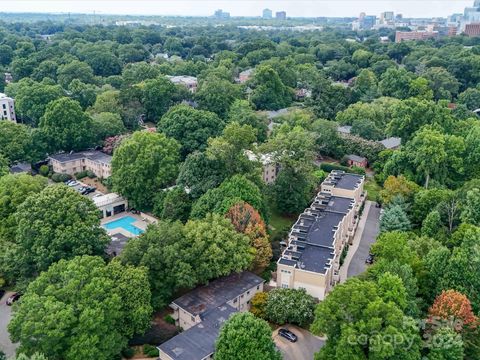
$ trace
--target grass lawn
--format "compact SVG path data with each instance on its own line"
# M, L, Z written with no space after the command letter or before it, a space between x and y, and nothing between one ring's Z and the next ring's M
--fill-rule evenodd
M271 232L271 238L276 238L276 235L280 233L286 229L286 228L290 228L293 223L294 223L296 218L294 217L290 217L279 214L278 212L273 209L272 210L270 216L270 224L269 224Z
M367 200L374 201L376 201L380 191L382 188L372 179L367 179L364 186L365 190L367 190L368 194L367 196Z

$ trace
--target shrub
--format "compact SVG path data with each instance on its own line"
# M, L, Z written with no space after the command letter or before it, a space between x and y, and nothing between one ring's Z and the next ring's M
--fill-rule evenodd
M133 348L129 347L125 349L122 352L123 357L127 358L128 359L132 358L135 354L135 350Z
M286 323L296 324L304 327L308 325L313 321L314 317L315 302L314 298L303 289L298 290L292 289L277 288L269 292L265 311L267 319L272 322L282 325Z
M168 324L175 325L175 321L173 317L169 314L167 314L164 318L164 319Z
M145 346L144 344L143 351L144 355L148 356L149 357L159 357L159 352L157 348L151 345L147 344Z
M68 174L66 174L54 173L51 178L52 180L53 181L57 183L64 182L68 180L72 179L72 176Z
M86 177L87 175L87 171L80 171L82 172L75 173L76 180L77 179L82 179Z
M88 176L88 177L93 179L94 178L97 176L91 171L89 170L86 171L86 176Z
M50 169L48 165L41 165L39 169L40 176L41 174L42 176L47 177L49 175Z
M250 312L256 316L257 317L264 319L266 319L265 309L268 299L268 294L265 292L260 292L255 294L251 301L251 305Z

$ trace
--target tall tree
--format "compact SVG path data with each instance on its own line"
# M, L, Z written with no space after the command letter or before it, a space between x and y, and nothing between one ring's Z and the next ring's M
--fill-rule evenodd
M257 67L254 77L252 81L253 90L250 96L251 101L254 103L257 109L277 110L288 106L292 101L292 91L283 84L277 72L271 67L267 65Z
M201 109L210 111L217 114L220 118L225 119L230 108L234 101L240 98L241 94L238 85L233 84L227 80L214 77L210 77L201 82L198 90L195 95L195 98L198 102L199 106Z
M135 133L130 137L122 142L114 153L112 161L112 180L113 188L121 194L127 197L131 204L136 207L143 209L150 209L153 205L153 194L172 184L178 174L179 154L180 146L176 140L166 137L164 134L141 131Z
M9 163L26 160L29 156L29 148L31 144L31 133L28 127L22 124L17 124L10 121L0 121L0 134L3 134L0 138L0 153L7 159Z
M467 192L466 200L462 210L461 217L462 221L478 226L480 226L480 188L475 188Z
M282 358L280 353L276 348L271 335L271 330L268 324L263 320L254 317L251 313L244 312L232 315L225 323L222 327L216 345L215 358L219 360L251 360L255 359L262 360L279 360Z
M307 294L305 289L289 289L277 288L269 292L265 310L265 314L268 320L277 324L282 325L286 323L290 323L299 325L303 327L308 326L314 320L315 300L311 295Z
M259 114L254 111L251 105L247 100L243 100L237 99L231 105L228 111L228 122L236 122L242 125L249 125L257 130L257 140L261 142L265 141L267 137L267 132L268 128L267 125L268 121L266 117Z
M173 105L174 99L176 92L176 87L171 81L164 77L158 77L160 78L146 80L145 82L137 85L137 86L141 87L142 93L142 97L141 101L145 108L147 119L151 121L156 122L166 113L171 105Z
M52 151L65 150L63 151L80 150L84 150L92 144L92 138L91 134L92 120L88 115L84 113L78 102L68 98L61 98L50 103L47 107L44 115L40 121L39 126L46 140L49 149Z
M406 231L411 229L411 225L407 215L403 209L400 205L394 205L388 207L383 214L380 220L380 229L382 232L395 231Z
M150 295L145 268L122 267L114 262L108 265L99 257L84 256L66 260L61 260L42 273L29 286L22 299L22 303L16 310L8 327L12 340L21 342L19 351L30 355L38 351L53 359L79 360L84 359L100 359L109 360L116 356L127 344L128 339L135 333L142 333L149 325L149 320L152 310L150 306ZM131 286L135 286L135 293L130 292Z

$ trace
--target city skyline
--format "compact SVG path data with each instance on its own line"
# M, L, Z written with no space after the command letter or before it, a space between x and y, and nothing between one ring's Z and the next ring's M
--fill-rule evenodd
M420 1L416 0L378 1L345 0L287 1L259 1L247 0L227 1L223 0L211 1L190 0L174 1L150 1L142 0L133 2L129 1L90 0L82 1L64 1L46 0L36 1L27 0L23 1L2 1L4 8L11 12L67 13L90 13L120 15L154 15L177 16L212 16L215 10L220 9L230 13L233 17L238 16L261 17L263 9L268 8L274 12L286 11L288 17L356 17L361 12L378 16L383 11L392 11L396 14L401 13L406 17L445 17L454 13L462 13L465 7L473 5L473 0L446 1Z

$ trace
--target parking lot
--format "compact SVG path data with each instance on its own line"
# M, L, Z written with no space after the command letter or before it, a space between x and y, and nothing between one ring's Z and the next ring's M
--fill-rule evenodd
M17 345L11 343L7 329L7 326L10 321L11 317L11 312L12 308L6 305L6 301L8 297L13 293L8 291L0 300L0 349L9 357L14 356Z
M314 354L325 344L325 340L315 336L306 330L292 325L285 325L281 328L285 328L293 332L298 338L297 342L293 343L278 335L278 329L274 331L272 336L277 347L281 352L284 360L310 360L314 359Z

